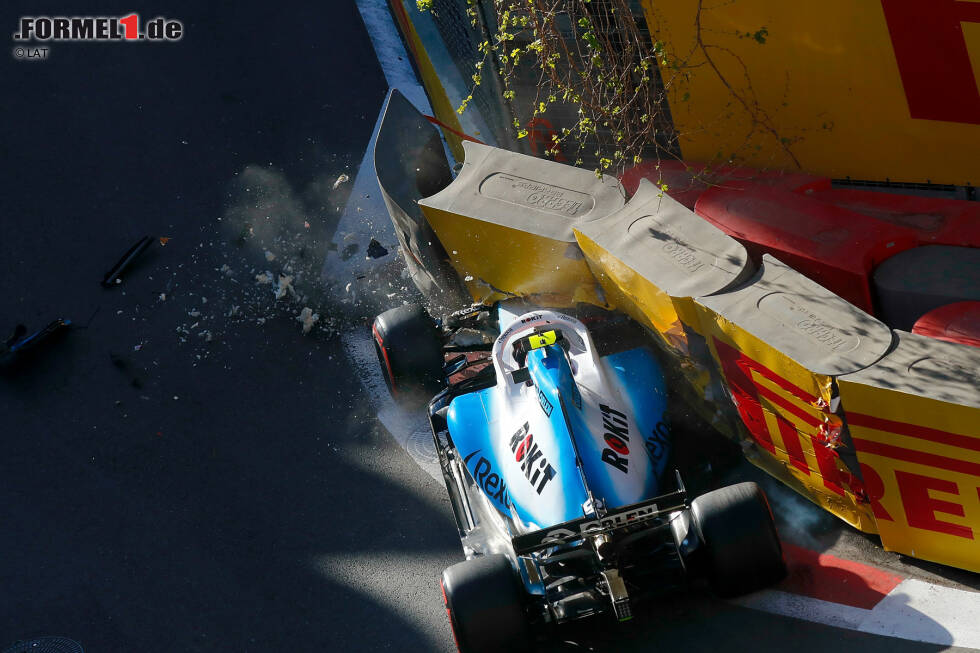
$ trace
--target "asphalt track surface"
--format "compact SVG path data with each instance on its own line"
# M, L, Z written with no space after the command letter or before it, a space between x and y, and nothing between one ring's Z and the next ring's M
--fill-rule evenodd
M380 425L344 351L343 333L364 321L320 294L314 279L347 196L340 174L353 176L387 89L353 2L170 3L152 10L184 22L186 37L174 44L52 44L49 60L30 63L0 56L7 101L2 104L3 191L0 198L0 329L69 317L84 326L0 378L0 651L19 640L54 634L76 639L90 652L453 650L437 583L441 570L461 557L444 488L421 469ZM563 631L546 650L925 651L948 649L841 630L737 607L699 592L645 608L625 629L598 621ZM101 276L136 239L147 234L170 238L165 247L155 244L114 289L100 288ZM67 2L4 4L0 24L11 33L21 15L92 15L92 7ZM267 270L293 277L277 301L273 284L255 281ZM307 336L295 318L307 306L321 318ZM112 16L149 9L106 3L98 10Z

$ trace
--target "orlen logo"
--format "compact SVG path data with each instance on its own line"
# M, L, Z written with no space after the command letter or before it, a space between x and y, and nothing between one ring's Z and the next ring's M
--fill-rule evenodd
M491 463L486 457L481 456L472 469L473 478L477 483L489 497L497 501L509 509L510 503L506 485L502 477L493 471ZM470 459L481 451L476 450L465 457L464 463L468 468Z
M604 404L599 404L603 417L604 440L607 446L602 452L602 461L614 468L624 473L628 473L629 438L628 419L625 414Z
M521 464L521 469L530 483L536 490L537 494L541 494L548 482L557 476L557 472L550 464L537 445L533 440L533 434L529 433L529 423L525 422L523 426L512 436L510 443L511 450L515 455L515 461Z

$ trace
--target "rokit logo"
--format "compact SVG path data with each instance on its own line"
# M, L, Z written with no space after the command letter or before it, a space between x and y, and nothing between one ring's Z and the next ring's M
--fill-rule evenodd
M603 436L607 447L603 449L601 458L603 462L624 473L628 473L629 438L628 419L625 414L604 404L600 404L604 432Z
M557 472L550 464L538 446L533 442L533 434L529 433L529 423L526 422L512 437L510 443L511 450L515 455L515 461L521 464L521 470L539 496L550 481L557 476Z
M494 472L491 463L486 457L480 456L471 470L475 481L489 497L501 503L508 509L511 507L506 485L501 476ZM476 450L465 457L464 463L468 468L470 460L480 452L480 450Z

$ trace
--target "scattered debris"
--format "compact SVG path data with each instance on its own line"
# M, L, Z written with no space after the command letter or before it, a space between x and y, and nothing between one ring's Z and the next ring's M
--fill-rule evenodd
M277 300L288 294L295 296L296 292L292 284L294 277L291 275L280 274L277 282L274 287L274 295Z
M455 331L450 340L451 345L462 347L472 347L490 344L494 341L493 336L481 330L465 327Z
M0 345L0 365L6 365L14 362L36 349L46 342L50 342L52 337L68 329L73 323L68 319L57 319L35 332L28 334L27 329L23 324L17 324L10 336Z
M335 190L341 185L349 181L349 177L346 173L342 173L344 174L339 175L333 185L333 189Z
M366 251L368 257L375 259L385 256L390 252L379 242L376 239L372 238Z
M267 249L264 253L265 257L268 262L272 262L276 259L276 255L272 252L268 250Z
M144 236L137 241L120 259L105 275L101 283L105 287L110 287L115 284L121 283L120 274L127 268L155 241L151 236ZM163 238L160 243L163 244Z
M302 323L302 333L305 335L309 333L312 328L319 320L319 314L313 312L311 308L307 307L304 307L299 315L295 319Z
M268 271L260 274L255 275L255 279L257 284L262 285L267 284L271 284L273 279L272 273Z

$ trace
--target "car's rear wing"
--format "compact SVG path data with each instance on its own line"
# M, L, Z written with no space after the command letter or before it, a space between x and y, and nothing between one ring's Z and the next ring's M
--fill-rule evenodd
M624 528L661 517L688 507L686 491L681 483L678 475L679 490L651 499L619 508L601 517L585 517L569 521L512 538L512 543L517 555L525 555L557 545Z

